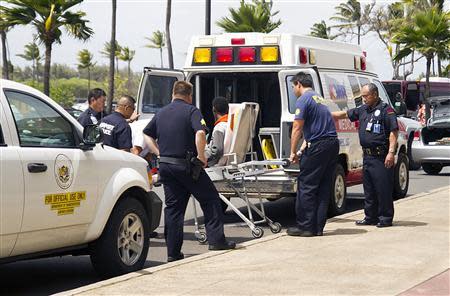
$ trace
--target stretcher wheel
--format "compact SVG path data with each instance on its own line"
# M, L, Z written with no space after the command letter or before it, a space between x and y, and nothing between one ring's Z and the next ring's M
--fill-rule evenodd
M202 232L200 232L200 234L199 232L197 236L196 234L197 239L199 243L204 244L207 242L207 237L206 233Z
M272 223L274 224L269 225L270 229L272 232L273 233L277 233L281 232L282 227L280 223L276 222Z
M254 238L261 238L264 234L264 230L260 227L258 226L253 229L255 230L252 230L252 234Z

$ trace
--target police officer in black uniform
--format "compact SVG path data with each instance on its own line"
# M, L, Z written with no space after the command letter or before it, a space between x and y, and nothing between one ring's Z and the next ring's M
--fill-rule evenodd
M365 219L356 221L356 225L375 225L378 227L387 227L392 225L394 213L393 198L394 162L397 143L398 131L398 127L396 115L393 109L386 103L382 102L378 95L378 89L375 84L370 83L362 87L361 93L365 104L353 109L346 111L338 111L332 113L333 117L337 119L349 118L352 122L359 120L359 135L360 143L363 149L363 182L365 198Z
M223 250L235 248L235 242L227 241L224 236L223 219L219 195L211 180L203 169L206 165L205 152L206 139L205 132L206 125L201 113L192 103L192 86L189 82L179 81L174 84L172 102L158 112L144 130L144 134L149 137L148 141L158 150L160 162L159 174L164 188L165 200L165 235L167 246L169 262L185 258L181 250L183 240L183 228L185 211L191 194L198 200L205 216L205 224L209 245L209 250ZM196 181L193 177L195 169L199 173ZM197 163L194 167L193 163Z
M78 120L83 127L85 127L90 124L98 124L104 115L104 108L106 97L106 93L102 89L98 88L94 88L89 91L88 97L88 101L89 107L84 112L80 114Z
M132 147L132 133L131 128L127 120L132 116L135 110L135 101L132 97L127 95L123 95L119 100L116 108L114 112L107 116L102 119L99 126L102 130L104 135L103 144L122 150L129 152Z
M295 119L293 125L291 137L291 153L290 160L294 163L298 161L297 150L302 131L304 136L304 141L301 147L300 170L298 178L298 189L296 203L297 227L290 227L287 231L287 235L308 237L323 235L323 229L326 223L329 202L331 196L332 178L337 162L339 147L335 125L330 112L324 102L323 98L312 89L313 83L310 75L300 72L291 79L295 95L299 98L296 103Z

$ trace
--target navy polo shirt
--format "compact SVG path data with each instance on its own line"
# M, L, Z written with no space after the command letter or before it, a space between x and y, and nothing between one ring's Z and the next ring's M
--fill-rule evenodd
M206 129L206 125L200 110L194 106L180 99L174 99L170 104L160 109L143 131L147 135L156 140L159 146L160 156L180 158L185 158L188 151L197 155L197 152L195 144L195 135L197 131L204 130Z
M121 113L117 112L113 112L113 113L103 118L99 126L102 130L104 135L103 144L113 147L117 149L128 149L132 148L132 135L131 128L126 120Z
M309 142L323 138L330 137L337 137L335 125L331 114L328 108L324 103L324 99L315 92L311 90L304 93L296 102L295 120L304 120L304 124L303 131L305 140Z
M78 118L79 123L84 127L85 127L90 124L97 124L99 123L103 116L103 112L97 112L90 107L83 112L82 112Z
M377 104L372 108L365 104L347 111L348 118L352 121L356 121L359 120L359 135L360 143L363 148L373 148L379 146L386 146L389 142L389 136L392 131L398 130L397 118L394 110L387 104L379 100ZM380 124L380 132L374 132L375 124ZM368 129L368 124L370 128L370 132Z

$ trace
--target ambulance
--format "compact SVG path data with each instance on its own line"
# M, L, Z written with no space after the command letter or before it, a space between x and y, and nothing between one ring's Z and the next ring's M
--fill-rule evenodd
M200 109L208 126L212 129L214 122L212 110L212 99L217 96L226 97L231 103L254 102L259 104L259 111L253 143L258 159L288 158L290 154L290 138L297 97L293 93L290 78L300 71L311 77L314 83L314 90L323 96L330 111L345 110L356 107L363 103L361 97L361 87L370 82L378 85L380 98L390 105L388 95L378 77L373 71L365 54L359 46L311 37L289 34L237 33L227 33L219 35L196 36L192 38L183 70L144 68L138 94L138 111L143 119L150 119L159 109L171 102L171 92L174 82L178 80L188 81L194 85L193 103ZM362 173L363 157L358 137L358 122L353 123L347 119L335 121L340 143L340 149L337 168L333 173L334 179L330 207L331 216L345 212L347 187L362 183ZM248 192L257 194L258 189L268 200L275 200L281 197L295 196L297 187L296 180L299 170L298 164L285 168L280 172L269 174L259 178L258 188L247 187ZM405 196L408 189L409 175L405 126L399 118L400 129L396 159L395 176L395 197L400 198ZM218 189L225 195L231 193Z

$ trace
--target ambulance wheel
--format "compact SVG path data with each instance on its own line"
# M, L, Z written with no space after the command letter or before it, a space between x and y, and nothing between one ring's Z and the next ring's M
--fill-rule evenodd
M258 226L253 229L255 230L252 230L252 234L254 238L261 238L264 234L264 230L260 227Z
M346 194L345 173L344 169L342 165L338 163L334 172L333 176L332 189L331 193L332 193L330 202L329 207L329 216L334 216L344 214L346 209Z
M133 198L126 197L117 204L112 212L100 238L92 244L90 255L91 261L97 273L101 276L105 278L111 277L135 271L142 269L146 260L149 247L149 236L150 232L149 225L149 221L145 211L141 203Z
M403 153L399 153L398 156L397 163L395 164L394 173L394 199L399 199L405 197L407 193L409 184L409 161L407 156Z
M433 175L437 175L441 171L443 166L441 164L437 163L423 163L422 166L423 170L428 174Z
M270 229L272 233L277 233L281 232L282 228L281 224L277 222L272 223L274 224L269 224Z

